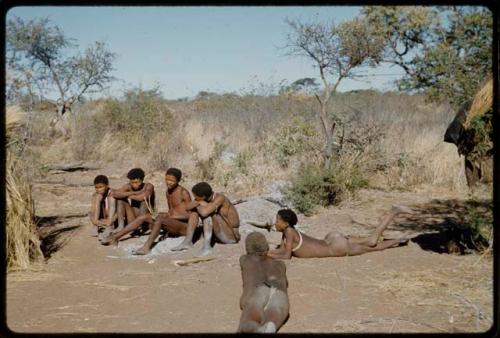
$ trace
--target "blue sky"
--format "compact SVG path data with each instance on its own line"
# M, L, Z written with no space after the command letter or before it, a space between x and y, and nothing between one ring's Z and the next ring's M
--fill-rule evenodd
M105 41L109 49L118 54L113 75L119 79L103 95L119 96L125 89L138 86L148 89L158 85L166 98L194 97L199 91L228 92L240 92L256 87L261 83L268 85L276 85L284 79L290 83L302 77L318 77L317 72L307 59L286 56L278 47L285 45L288 26L285 22L286 18L307 21L315 20L341 22L359 14L360 7L342 6L311 7L307 6L285 7L78 7L44 6L40 7L15 7L8 11L7 18L18 16L25 20L46 17L61 28L67 36L75 39L81 50L95 41ZM367 77L360 81L345 80L339 87L340 91L373 88L384 90L395 89L391 82L402 72L396 68L381 67L374 70L367 70L369 74L393 74L397 75Z

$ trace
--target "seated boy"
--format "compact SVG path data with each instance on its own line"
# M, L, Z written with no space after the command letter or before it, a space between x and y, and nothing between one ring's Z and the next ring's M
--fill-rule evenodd
M99 175L94 178L95 193L92 194L91 201L91 209L89 213L89 217L93 226L91 236L97 236L100 231L107 227L114 225L117 219L116 208L116 200L110 195L109 180L105 175Z
M118 189L113 189L109 194L117 200L118 229L100 242L105 245L111 244L117 245L120 238L126 234L136 230L145 223L152 224L153 220L150 209L154 208L155 198L154 186L150 183L144 182L145 172L140 168L135 168L128 171L127 177L130 182ZM129 223L124 227L125 216Z
M150 251L154 241L159 234L162 228L169 234L176 236L185 236L188 226L189 213L186 208L192 200L188 190L178 184L182 176L182 172L176 168L170 168L166 171L165 178L165 182L167 187L166 196L168 211L167 213L159 213L155 220L150 234L145 244L139 249L132 253L136 255L145 255Z
M239 324L238 332L249 332L274 333L282 326L289 314L289 301L287 291L288 282L286 276L286 265L281 261L275 260L267 256L269 247L264 235L262 233L252 232L246 237L245 244L247 254L240 257L240 263L242 275L243 291L240 301L240 307L242 311Z
M203 230L204 242L201 255L204 256L209 255L212 251L212 240L217 240L222 243L227 244L231 244L238 243L240 238L239 229L239 216L236 209L227 197L220 193L215 193L207 182L200 182L191 188L195 199L185 208L191 211L188 221L188 226L185 239L180 245L171 250L175 251L187 249L193 247L192 240L194 232L201 218L203 224ZM212 234L215 234L215 238L212 238Z
M403 237L399 239L389 239L378 242L383 232L392 221L396 215L396 213L402 211L395 206L392 211L388 213L384 216L372 235L367 237L347 236L335 231L329 232L324 239L319 239L311 237L295 229L297 218L296 214L290 209L283 209L278 211L276 218L275 226L276 230L283 233L281 243L278 249L269 251L268 256L279 259L290 259L292 256L302 258L325 257L336 257L360 255L368 252L377 251L400 246L408 243L408 239Z

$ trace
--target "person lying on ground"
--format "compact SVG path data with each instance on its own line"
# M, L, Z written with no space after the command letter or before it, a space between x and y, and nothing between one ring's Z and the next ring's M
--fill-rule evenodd
M115 226L117 222L116 201L110 194L111 190L109 186L109 181L106 175L99 175L94 178L94 183L95 191L92 195L91 200L91 208L89 213L89 217L93 226L91 232L91 236L96 237L105 227Z
M221 193L215 193L207 182L199 182L191 188L195 199L187 206L187 210L191 211L188 222L188 226L185 239L176 247L172 249L174 251L185 250L193 247L192 239L195 230L199 223L200 218L203 225L203 234L204 240L201 255L204 256L209 255L212 251L212 244L216 241L226 244L231 244L238 243L240 239L239 228L240 223L238 213L235 207L227 197Z
M136 255L145 255L149 253L154 242L163 228L167 235L182 236L186 236L188 226L189 212L186 208L192 200L188 190L179 184L182 176L181 170L174 168L170 168L166 171L165 178L165 182L167 187L166 196L168 212L164 213L159 213L155 220L148 238L144 245L132 253Z
M397 247L408 243L408 238L394 239L390 239L379 242L381 235L394 218L399 209L394 206L393 210L385 214L372 235L367 237L346 236L336 231L329 232L324 239L317 239L309 236L295 229L297 218L296 214L290 209L283 209L278 211L276 218L275 226L276 230L283 233L281 242L278 249L268 251L268 256L279 259L291 259L292 256L302 258L327 257L336 257L360 255L368 252L384 250L384 249Z
M120 188L111 191L110 195L117 200L118 228L106 238L100 242L104 245L117 245L120 238L129 233L140 228L145 224L152 224L153 220L151 212L155 205L155 195L153 183L144 182L145 172L140 168L134 168L129 171L127 175L129 182ZM125 219L129 223L124 227Z
M289 314L289 300L287 292L288 283L286 275L286 267L284 262L270 258L267 254L269 247L265 237L262 233L256 232L252 232L246 237L245 244L247 254L240 257L240 264L242 276L243 291L240 300L240 307L242 311L239 324L238 331L243 333L247 332L274 333L283 325Z

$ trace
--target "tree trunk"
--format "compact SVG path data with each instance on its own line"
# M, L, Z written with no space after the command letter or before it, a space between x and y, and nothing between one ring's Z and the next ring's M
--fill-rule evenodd
M324 164L324 169L326 170L330 170L332 164L333 156L333 134L331 130L330 129L327 133L326 138L326 144L324 152L325 161Z
M324 170L330 170L333 158L333 134L335 126L335 122L329 120L327 112L326 103L322 102L321 107L321 117L322 127L325 138L325 146L323 154L324 154Z

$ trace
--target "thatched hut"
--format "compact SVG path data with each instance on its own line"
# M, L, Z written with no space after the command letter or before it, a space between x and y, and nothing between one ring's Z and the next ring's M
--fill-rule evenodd
M474 97L463 105L460 109L455 118L448 127L445 134L444 141L456 144L459 155L464 155L465 159L465 173L469 187L473 187L480 181L484 183L491 183L493 176L493 128L492 124L493 110L493 81L491 75L484 83Z
M6 196L7 202L6 233L7 255L7 267L9 270L16 269L24 269L28 268L35 262L44 257L40 248L40 241L36 225L34 222L34 202L32 198L31 185L20 177L15 167L17 160L17 155L10 145L17 131L23 126L25 119L25 115L19 107L11 106L6 108L6 142L7 146L6 177Z

